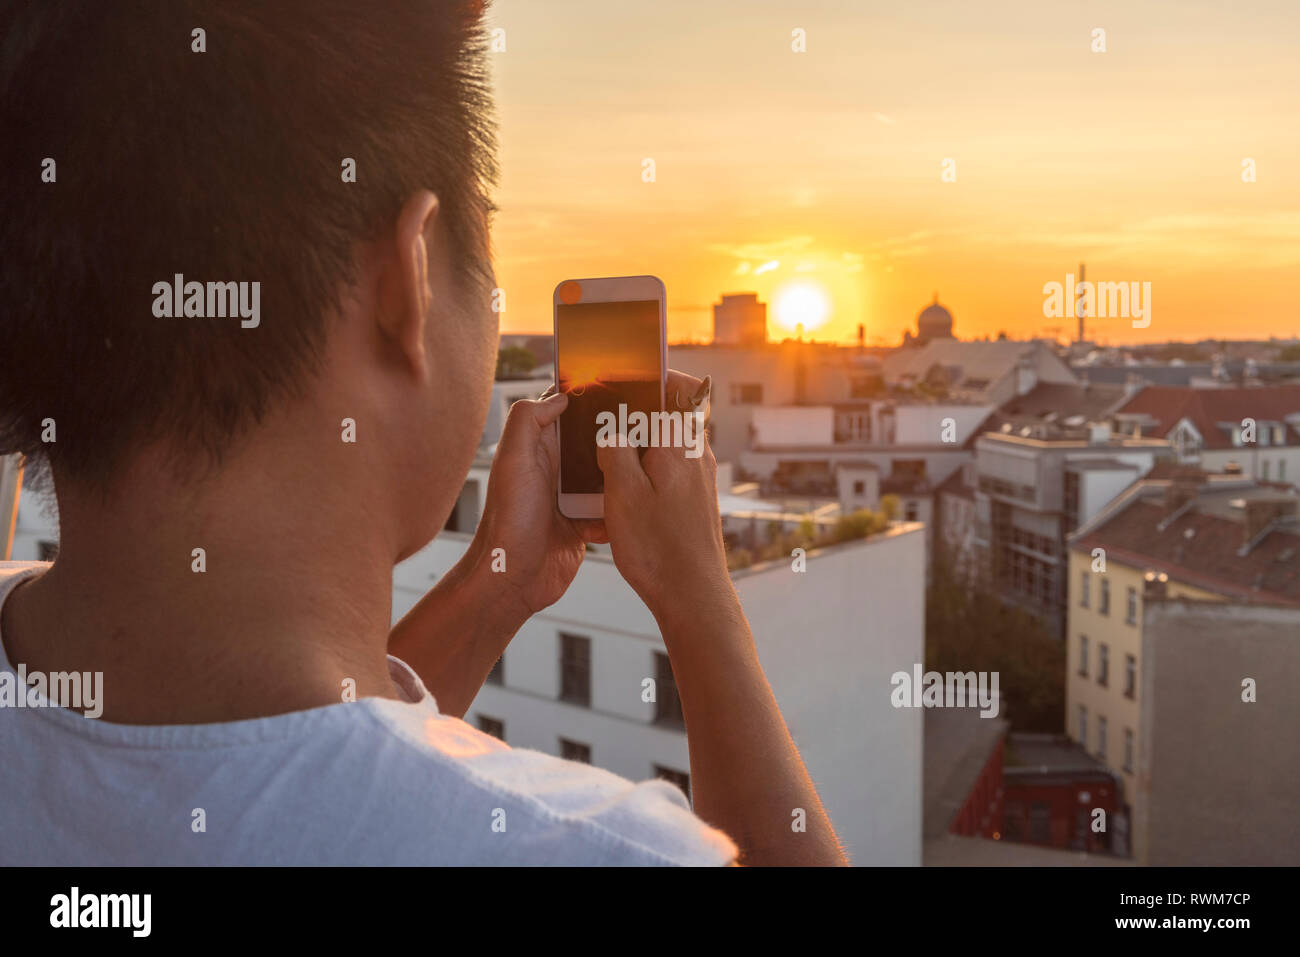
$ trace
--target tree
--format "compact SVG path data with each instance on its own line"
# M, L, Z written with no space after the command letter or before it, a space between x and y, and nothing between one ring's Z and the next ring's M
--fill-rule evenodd
M1065 692L1065 643L1054 638L1040 621L1025 610L1004 603L985 577L965 584L955 574L946 555L938 553L933 557L931 581L926 598L926 669L939 672L998 671L1002 708L999 716L1008 718L1014 731L1063 732Z
M521 378L526 377L536 365L535 356L528 350L519 346L508 346L499 350L496 371L496 379L502 379Z

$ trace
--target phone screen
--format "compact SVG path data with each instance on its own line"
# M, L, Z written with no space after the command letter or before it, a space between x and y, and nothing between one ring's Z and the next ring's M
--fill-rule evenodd
M647 414L660 411L661 383L660 301L645 300L560 304L556 306L556 351L558 388L570 398L560 420L560 492L567 494L603 494L603 476L596 458L597 414L608 411L618 415L621 403L628 414L637 411Z

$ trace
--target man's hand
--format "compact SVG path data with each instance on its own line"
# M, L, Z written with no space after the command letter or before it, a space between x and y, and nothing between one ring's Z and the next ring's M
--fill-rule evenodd
M716 460L703 435L699 458L689 458L682 447L651 447L641 455L631 447L599 447L596 453L605 479L605 523L616 567L663 625L663 614L675 607L694 605L697 598L711 604L735 598L725 558L716 480ZM701 385L699 379L676 372L670 374L667 392L671 409L675 390L688 397Z
M567 405L567 397L560 394L541 401L522 400L512 405L493 460L483 514L466 559L483 567L479 571L493 568L495 549L505 567L488 578L503 591L495 600L512 605L524 619L558 601L574 578L583 559L587 542L606 542L604 525L602 521L568 519L559 512L557 503L559 456L557 432L553 425Z

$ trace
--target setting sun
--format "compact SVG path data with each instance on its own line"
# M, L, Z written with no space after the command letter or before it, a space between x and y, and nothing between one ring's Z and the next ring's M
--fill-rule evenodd
M827 297L821 286L808 282L797 282L784 287L777 292L774 298L774 315L778 324L792 331L801 326L805 332L811 332L826 322L830 313L830 305Z

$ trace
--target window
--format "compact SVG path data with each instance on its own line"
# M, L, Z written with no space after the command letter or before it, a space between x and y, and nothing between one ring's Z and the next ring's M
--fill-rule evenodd
M503 741L505 740L504 723L502 720L479 714L478 719L479 730L486 734L493 736Z
M660 652L654 652L656 697L654 723L677 728L685 728L684 719L681 707L681 703L668 655Z
M1098 716L1098 747L1097 754L1098 758L1104 761L1106 759L1107 747L1107 720L1105 716Z
M1081 704L1078 708L1078 736L1080 745L1086 749L1087 745L1087 707Z
M1270 466L1271 464L1269 460L1264 459L1261 464L1263 481L1270 481Z
M690 777L688 773L657 765L653 765L653 771L654 777L668 781L681 789L689 802L690 799Z
M917 503L913 501L908 501L905 506L905 520L910 522L917 521L919 512Z
M1108 616L1110 609L1110 587L1108 578L1102 578L1100 582L1099 614Z
M1137 621L1138 605L1137 591L1135 587L1129 587L1127 590L1127 600L1126 623L1136 625Z
M865 481L861 480L855 480L853 483L853 495L865 495Z
M495 662L486 679L488 683L499 685L504 685L504 654Z
M745 383L730 383L730 400L732 405L746 405L763 404L763 388L761 384Z
M1086 677L1089 672L1088 652L1089 654L1089 638L1085 635L1080 635L1080 647L1079 666L1078 675Z
M38 541L39 555L39 560L43 562L52 562L56 559L59 549L58 543L44 540Z
M1286 465L1287 463L1285 459L1280 459L1278 463L1278 480L1280 483L1286 481Z
M1102 686L1108 686L1108 667L1109 651L1108 646L1104 643L1099 643L1098 672L1097 683Z
M560 681L560 699L567 702L589 707L591 686L591 639L561 632L560 636L561 640Z
M1078 527L1078 521L1080 494L1079 473L1072 471L1067 471L1064 476L1063 495L1063 510L1065 514L1065 531L1069 532Z
M590 745L566 739L561 737L559 741L562 759L591 764L591 749Z
M1134 748L1134 733L1131 729L1125 728L1125 735L1124 758L1123 770L1131 773L1133 770Z
M1136 684L1136 660L1134 655L1126 655L1124 695L1130 699L1135 698Z
M1081 572L1080 597L1080 606L1085 608L1089 607L1090 601L1090 587L1091 581L1090 572L1086 569Z

